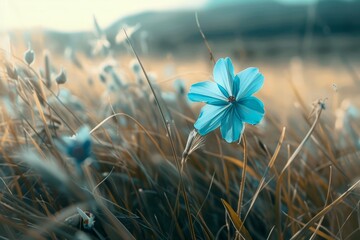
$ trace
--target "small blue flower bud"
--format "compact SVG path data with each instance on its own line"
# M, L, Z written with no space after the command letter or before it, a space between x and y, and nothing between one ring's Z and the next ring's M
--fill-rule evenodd
M57 84L64 84L66 81L67 80L66 73L64 70L65 69L61 69L60 73L56 76L55 81L56 79Z
M135 74L139 74L141 70L141 66L140 65L136 59L135 59L130 62L130 66L133 71Z
M31 48L30 43L28 49L24 54L24 59L27 64L30 65L34 62L35 57L35 53L34 52Z
M106 83L107 80L105 75L103 73L99 73L99 77L101 81L101 82Z

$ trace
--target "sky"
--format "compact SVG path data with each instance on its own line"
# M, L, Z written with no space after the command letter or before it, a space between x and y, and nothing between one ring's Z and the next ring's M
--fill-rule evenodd
M89 30L93 28L93 15L95 15L99 23L102 27L106 27L116 20L122 17L147 10L159 10L185 8L196 8L202 6L207 0L0 0L0 30L7 30L16 28L27 29L37 27L66 31Z
M109 25L113 22L122 17L147 10L156 10L196 8L209 4L240 1L248 2L253 0L162 0L0 0L0 32L15 29L47 28L62 31L68 31L91 30L93 21L92 20L94 14L102 28ZM318 0L277 0L284 2L313 2Z

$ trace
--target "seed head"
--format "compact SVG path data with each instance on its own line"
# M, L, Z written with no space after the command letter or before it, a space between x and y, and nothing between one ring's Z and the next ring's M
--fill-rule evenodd
M95 216L90 212L86 212L81 209L77 207L77 210L82 219L83 228L88 230L94 228L95 222Z
M185 164L190 154L199 148L203 146L205 140L195 129L191 131L188 137L186 145L183 153L181 162L182 166Z

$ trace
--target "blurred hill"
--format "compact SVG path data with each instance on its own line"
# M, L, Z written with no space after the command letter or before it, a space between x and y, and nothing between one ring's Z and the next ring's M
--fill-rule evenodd
M235 42L239 48L247 49L248 54L255 54L260 51L264 54L274 54L276 48L284 49L288 51L301 52L306 44L310 44L319 53L325 53L331 49L336 49L340 51L359 51L360 25L360 1L339 1L327 0L312 4L285 4L269 1L260 1L240 3L230 3L219 6L210 5L198 10L198 14L202 29L210 43L214 45L219 42L228 42L229 44L222 47L231 49L224 49L224 51L238 51L232 46ZM195 11L163 11L161 12L147 12L123 18L104 29L109 42L115 47L115 51L120 51L125 46L115 44L115 36L124 24L131 26L141 24L140 30L134 33L133 38L135 45L140 48L140 40L150 46L148 54L161 56L170 51L185 55L189 53L196 54L205 49L195 21ZM63 33L51 31L45 31L46 42L52 41L54 50L62 51L68 46L87 53L91 52L91 44L83 44L94 38L95 34L87 32L69 33Z

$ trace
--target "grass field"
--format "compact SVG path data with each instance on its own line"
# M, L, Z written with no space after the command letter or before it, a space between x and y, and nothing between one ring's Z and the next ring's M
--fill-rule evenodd
M258 67L265 77L264 88L256 95L264 102L266 113L261 123L255 126L246 125L241 143L228 144L222 138L218 129L190 144L191 153L185 151L187 142L203 104L189 102L186 96L192 83L212 79L213 62L209 60L204 44L204 55L178 59L174 56L159 58L141 55L142 70L130 46L128 53L93 57L77 55L81 68L74 60L57 53L48 52L48 65L43 54L48 42L34 42L35 61L29 65L22 59L26 47L14 45L11 53L6 49L1 49L0 76L1 82L0 165L0 238L5 239L360 239L359 150L359 60L355 57L345 58L338 54L283 57L266 57L248 58L238 53L232 53L236 73L249 66ZM55 80L62 67L66 72L66 82L58 85ZM211 49L216 58L226 57L218 44Z

